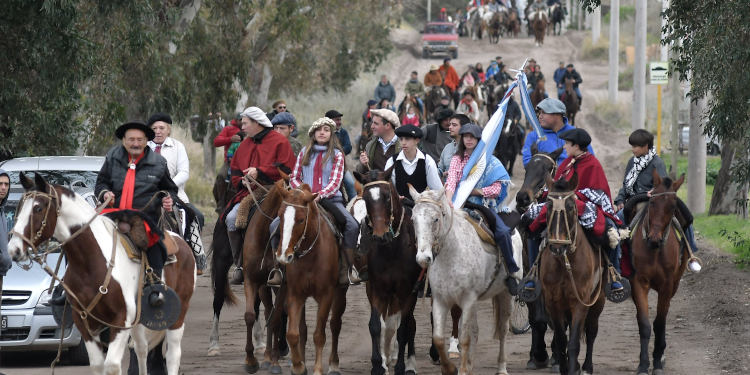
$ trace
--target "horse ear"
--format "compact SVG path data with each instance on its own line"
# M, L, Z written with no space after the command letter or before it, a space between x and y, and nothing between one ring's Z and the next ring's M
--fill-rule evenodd
M39 191L45 192L49 192L49 185L42 175L38 173L35 173L35 179L36 189Z
M300 190L302 190L311 193L311 189L309 185L305 183L300 186Z
M685 178L685 173L683 173L679 179L673 182L672 187L671 185L671 190L676 192L684 182Z
M659 186L662 184L662 179L661 177L655 168L652 170L653 186L655 188Z
M359 183L363 184L365 183L364 180L365 176L360 173L356 171L352 171L353 175L356 181L361 182Z
M530 146L531 155L534 155L538 153L538 148L536 143L532 143L531 148Z
M21 183L25 190L31 190L34 186L34 181L27 176L22 172L21 172L19 178L20 176Z
M389 168L383 172L382 171L383 180L388 181L390 180L391 176L392 173L395 166L395 164Z
M560 156L564 150L564 149L565 148L561 147L556 150L552 152L549 156L552 157L553 160L557 161Z
M283 180L288 182L290 178L289 175L279 168L277 168L282 180Z
M571 191L577 190L579 179L577 174L578 173L574 171L571 177L568 181L568 186Z
M410 183L407 183L407 184L409 191L410 194L413 200L416 201L420 194Z

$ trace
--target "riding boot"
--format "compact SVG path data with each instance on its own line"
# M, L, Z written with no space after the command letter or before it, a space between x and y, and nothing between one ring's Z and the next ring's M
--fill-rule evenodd
M228 236L231 249L235 266L235 271L234 271L230 280L230 284L235 285L240 285L244 282L244 277L241 264L242 264L242 254L243 240L241 232L237 231L227 231Z
M153 284L160 283L166 257L166 249L162 241L160 240L153 246L147 249L146 253L149 265L152 271L151 276L153 277L152 281L147 279L147 284ZM164 296L161 292L153 291L148 298L149 304L153 307L158 307L162 305L165 300Z
M345 248L341 250L342 258L344 262L344 269L347 272L339 272L339 284L350 285L356 285L362 282L362 280L359 275L359 273L355 267L353 262L354 256L354 248Z
M280 287L283 281L283 275L278 263L276 263L273 268L270 272L266 284L271 287Z

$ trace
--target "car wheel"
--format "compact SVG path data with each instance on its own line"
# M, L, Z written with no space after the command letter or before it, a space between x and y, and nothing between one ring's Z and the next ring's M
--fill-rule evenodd
M83 339L81 339L78 345L68 349L67 355L69 362L73 365L79 365L84 366L89 365L89 361L87 351Z
M423 50L422 53L422 58L426 58L425 59L430 57L430 53L426 50Z
M457 50L453 52L452 55L452 59L457 59L458 57L458 52Z

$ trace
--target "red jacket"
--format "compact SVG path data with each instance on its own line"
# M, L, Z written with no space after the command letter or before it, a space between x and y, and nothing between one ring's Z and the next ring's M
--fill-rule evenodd
M231 137L238 133L241 129L238 127L233 125L229 125L224 127L220 133L216 136L213 143L216 148L224 146L224 159L226 162L227 155L227 151L232 142Z
M280 179L281 177L276 166L284 165L291 171L295 164L296 159L288 139L281 134L269 128L266 128L255 136L245 138L237 149L231 161L230 167L231 171L231 182L233 186L237 188L238 193L232 201L233 204L238 201L248 193L245 187L240 183L244 170L250 167L254 167L258 169L258 180L262 183L271 183Z
M444 77L444 83L446 87L450 88L451 91L455 91L459 84L459 78L457 73L455 69L450 65L446 67L445 65L440 65L439 71Z

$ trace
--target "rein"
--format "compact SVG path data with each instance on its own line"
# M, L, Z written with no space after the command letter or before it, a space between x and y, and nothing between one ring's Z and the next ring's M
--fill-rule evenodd
M294 246L294 254L297 259L301 258L309 253L315 245L319 237L320 231L320 221L321 223L320 211L318 211L317 216L317 229L315 237L309 247L305 250L300 253L299 248L306 237L308 228L310 208L309 205L300 205L283 200L282 203L292 207L304 209L306 210L305 224L302 235L300 237L297 241Z
M404 221L405 208L401 206L401 213L398 225L395 232L393 230L394 217L393 214L395 210L394 199L392 196L391 201L391 208L390 217L388 225L390 233L393 235L393 239L397 238L400 234L401 228ZM390 191L392 192L391 187L391 183L387 181L375 181L367 183L363 186L363 190L370 186L387 185ZM369 212L368 215L369 218Z
M453 225L453 218L454 214L451 208L450 223L447 229L442 235L434 236L436 238L431 245L432 249L435 254L435 259L439 253L440 247L444 242L451 230ZM443 209L442 203L438 201L426 198L418 198L414 203L425 203L434 205L438 207L442 213ZM441 217L439 220L439 227L441 230L443 226L442 218L443 220L446 214L442 214Z

